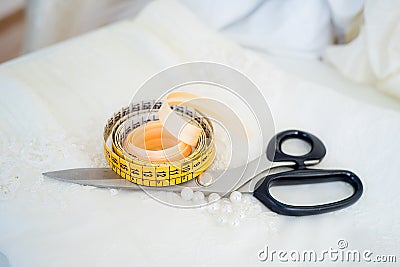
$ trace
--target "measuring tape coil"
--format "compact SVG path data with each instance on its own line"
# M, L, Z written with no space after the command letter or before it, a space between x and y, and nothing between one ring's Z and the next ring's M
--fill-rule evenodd
M183 183L197 177L205 171L211 165L215 158L215 150L212 124L207 117L197 110L188 106L176 105L169 106L160 101L151 100L133 104L123 108L117 112L109 119L107 124L104 129L104 150L106 159L113 171L128 181L141 185L148 186L168 186ZM189 144L182 142L178 142L174 152L174 148L151 150L139 147L137 147L132 154L127 144L134 142L135 137L145 138L145 134L155 133L156 138L161 126L165 122L165 118L161 118L162 122L160 122L160 115L164 117L165 113L159 111L166 108L170 109L174 114L172 115L177 115L186 122L185 128L199 129L197 141L192 137ZM168 149L172 151L172 156L167 157L168 161L164 159L155 161L149 160L156 155L166 154ZM171 101L167 104L182 103L185 101ZM174 138L167 131L166 134L170 141ZM154 140L145 140L154 143ZM191 136L186 134L186 139ZM174 157L178 159L174 162ZM184 128L182 132L186 132Z

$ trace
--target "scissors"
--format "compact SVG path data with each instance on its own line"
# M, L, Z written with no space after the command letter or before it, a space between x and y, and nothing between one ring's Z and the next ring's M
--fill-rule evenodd
M268 144L266 154L242 166L222 171L207 171L205 176L201 175L198 179L193 179L183 184L166 187L147 187L132 183L120 177L110 168L84 168L63 170L43 173L45 176L63 181L103 188L113 188L133 190L156 190L178 192L185 186L207 194L215 192L224 195L234 191L245 193L250 193L272 211L283 215L296 216L314 215L333 211L347 207L355 203L361 196L363 192L363 185L359 177L353 172L346 170L328 170L308 168L321 162L326 153L326 149L322 141L312 134L299 130L286 130L275 135ZM271 187L276 186L299 185L303 184L326 183L331 182L345 182L352 187L353 193L348 197L338 201L315 205L289 205L274 198L270 191ZM312 149L304 155L290 155L282 151L282 143L290 139L299 139L308 143ZM277 172L283 168L290 169L289 171ZM202 177L208 177L207 182L202 181Z

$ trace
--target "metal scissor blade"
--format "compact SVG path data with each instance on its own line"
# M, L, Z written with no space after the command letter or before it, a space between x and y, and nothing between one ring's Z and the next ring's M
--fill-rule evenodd
M137 185L122 178L118 175L110 168L76 168L43 173L44 176L61 181L103 188L112 188L129 190L140 191L159 191L180 192L185 187L189 187L196 191L201 191L207 193L211 193L213 192L222 193L226 191L213 191L198 185L194 179L180 185L169 186L165 187L150 187Z
M178 185L162 187L152 187L137 185L122 178L110 168L85 168L69 169L43 173L44 176L66 182L103 188L113 188L140 191L159 191L180 192L185 187L191 188L195 191L201 191L206 194L215 192L224 195L235 190L240 190L242 192L253 192L254 188L254 184L250 182L257 174L258 177L260 173L266 174L271 167L279 167L293 164L289 162L273 163L264 158L258 158L245 165L223 171L207 171L207 174L214 178L213 183L209 186L204 186L200 185L193 179L185 183ZM250 187L246 185L251 184Z
M76 183L77 184L86 185L104 188L123 188L136 190L140 190L140 187L138 185L131 183L117 175L112 169L108 168L78 168L76 169L69 169L50 172L43 173L44 176L66 182Z

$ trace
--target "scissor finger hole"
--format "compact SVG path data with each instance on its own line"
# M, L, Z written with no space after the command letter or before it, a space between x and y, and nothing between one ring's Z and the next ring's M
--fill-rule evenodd
M300 206L307 206L320 205L337 201L350 197L354 192L354 188L346 182L340 181L335 181L333 182L322 183L312 184L303 184L280 186L279 184L271 187L269 190L271 195L277 200L281 202L289 205Z
M310 143L305 140L294 137L290 137L288 138L282 142L281 147L281 151L286 154L292 156L302 156L307 154L311 152L312 147Z

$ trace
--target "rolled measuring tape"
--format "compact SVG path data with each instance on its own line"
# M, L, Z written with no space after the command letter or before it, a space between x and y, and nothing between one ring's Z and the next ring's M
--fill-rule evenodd
M215 158L214 132L210 120L199 111L190 101L199 97L190 93L176 92L168 95L164 101L151 100L138 103L133 103L115 113L109 120L104 129L104 150L106 159L113 171L128 181L145 186L169 186L186 182L197 177L210 167Z

